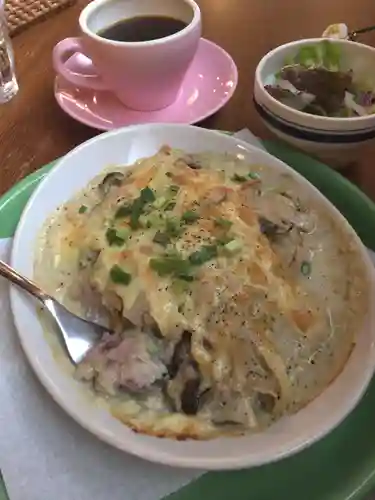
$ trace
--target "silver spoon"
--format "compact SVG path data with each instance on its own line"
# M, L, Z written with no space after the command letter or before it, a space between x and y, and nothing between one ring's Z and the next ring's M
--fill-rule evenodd
M83 359L90 349L96 345L105 332L111 331L109 329L95 323L90 322L79 317L70 312L51 296L41 290L37 285L27 278L21 275L11 267L4 262L0 260L0 275L30 294L39 300L56 322L62 338L64 346L73 364L77 364Z

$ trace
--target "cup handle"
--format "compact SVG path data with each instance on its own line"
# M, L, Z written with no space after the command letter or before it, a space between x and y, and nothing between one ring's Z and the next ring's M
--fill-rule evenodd
M54 70L68 81L78 86L98 90L108 90L108 88L105 84L93 65L89 57L86 55L80 38L72 37L61 41L53 48L53 64ZM75 60L75 64L74 71L68 64L68 60L75 54L80 54L86 57L81 60L77 57ZM90 60L90 65L87 64L87 59ZM86 58L86 65L84 62Z

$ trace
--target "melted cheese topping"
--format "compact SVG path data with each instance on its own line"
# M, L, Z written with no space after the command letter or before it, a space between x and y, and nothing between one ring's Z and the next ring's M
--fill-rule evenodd
M365 273L355 245L342 229L301 192L301 188L293 178L227 155L205 154L192 156L166 147L154 156L140 161L131 168L118 168L95 179L82 193L62 207L48 220L41 236L34 274L38 283L76 312L91 317L106 316L120 336L116 345L99 349L81 370L80 378L94 381L95 388L111 394L112 413L136 430L162 436L202 438L261 429L283 415L296 411L318 395L341 371L349 356L355 339L354 334L368 306ZM124 333L124 319L129 320L147 334ZM129 357L130 346L136 344L137 351ZM137 364L128 363L137 357Z

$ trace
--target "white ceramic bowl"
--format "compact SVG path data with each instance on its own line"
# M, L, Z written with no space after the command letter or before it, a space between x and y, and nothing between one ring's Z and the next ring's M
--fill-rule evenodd
M294 146L305 151L314 153L323 158L335 157L347 160L352 153L356 153L357 149L375 138L375 115L349 118L337 118L316 116L292 109L278 101L265 90L264 86L273 82L275 73L282 68L287 58L295 55L301 47L320 42L322 38L295 41L278 47L262 58L256 69L254 87L254 105L263 122L278 137ZM372 80L375 88L375 48L345 40L333 40L329 42L340 46L342 54L342 63L343 69L352 69L356 75L365 75L367 80Z
M97 405L87 395L87 388L78 382L57 363L47 342L33 301L15 288L11 288L11 305L20 340L28 359L40 380L52 396L76 421L103 440L120 449L152 461L176 466L206 469L231 469L255 466L283 458L300 450L322 437L339 424L359 401L371 379L375 364L375 310L365 319L364 326L357 333L358 341L348 362L340 376L314 401L295 415L283 418L263 433L234 438L224 438L203 442L186 441L182 442L137 434L111 416L105 407ZM108 164L130 164L141 157L154 154L164 143L192 152L213 151L244 155L248 161L267 165L281 172L293 173L348 232L354 233L343 217L314 187L284 164L267 153L234 138L212 131L184 125L144 125L117 130L99 136L83 144L65 156L39 186L26 206L15 236L11 259L12 265L26 276L32 277L35 246L37 235L47 216L86 184ZM369 276L374 277L373 267L367 253L358 238L354 234L355 241L368 269Z

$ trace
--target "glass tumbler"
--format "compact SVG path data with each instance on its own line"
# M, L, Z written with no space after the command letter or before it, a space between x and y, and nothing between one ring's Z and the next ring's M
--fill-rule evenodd
M5 13L5 4L4 0L0 0L0 104L7 102L15 96L19 89L14 69L14 57L13 50L8 30Z

